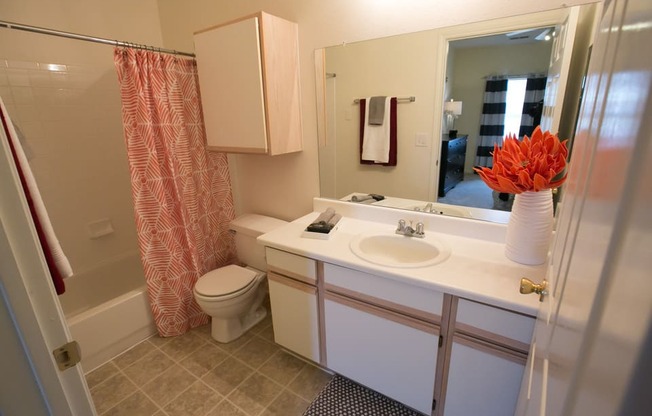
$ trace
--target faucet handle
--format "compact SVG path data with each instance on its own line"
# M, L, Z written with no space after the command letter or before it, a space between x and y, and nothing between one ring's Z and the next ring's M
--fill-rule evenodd
M418 235L424 235L424 225L422 222L418 222L416 225L416 228L415 233Z
M404 219L399 219L398 224L397 231L402 232L405 230L406 223Z

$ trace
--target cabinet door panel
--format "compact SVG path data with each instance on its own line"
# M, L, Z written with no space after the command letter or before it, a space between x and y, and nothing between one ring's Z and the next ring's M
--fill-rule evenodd
M264 101L261 55L259 39L258 16L238 22L202 32L196 33L194 38L203 111L207 137L208 147L218 150L267 153L267 134Z
M268 276L270 297L274 330L275 342L298 354L315 362L320 362L318 311L316 291L315 287L269 272Z
M444 416L467 416L472 415L495 416L505 416L514 414L524 369L524 363L519 363L499 355L493 354L479 345L477 349L467 343L463 344L455 341L452 346L444 405Z
M432 407L436 363L438 348L438 328L432 326L429 332L399 322L403 318L388 319L375 313L358 309L352 306L343 304L334 299L326 298L325 305L326 350L328 368L417 410L430 414Z

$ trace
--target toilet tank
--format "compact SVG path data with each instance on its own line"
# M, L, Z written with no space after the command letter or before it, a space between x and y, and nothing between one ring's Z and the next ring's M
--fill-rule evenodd
M266 216L255 214L245 214L238 217L231 222L230 230L235 231L235 241L238 259L247 265L262 271L266 271L265 252L264 247L256 242L256 238L281 226L288 223L282 220Z

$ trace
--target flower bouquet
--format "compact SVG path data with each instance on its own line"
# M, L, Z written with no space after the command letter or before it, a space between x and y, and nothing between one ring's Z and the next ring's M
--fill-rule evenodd
M492 168L482 167L474 169L490 188L498 192L516 194L507 229L505 255L512 260L523 264L534 265L545 263L552 234L553 218L552 189L561 186L566 179L567 140L562 141L548 131L543 132L537 126L530 139L526 135L521 142L514 135L507 135L501 148L494 146Z

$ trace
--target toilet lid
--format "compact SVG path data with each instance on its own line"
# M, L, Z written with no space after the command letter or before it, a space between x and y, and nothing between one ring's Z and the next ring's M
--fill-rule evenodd
M255 271L235 265L229 265L224 267L211 271L202 276L197 282L195 286L195 291L199 294L205 296L217 297L229 295L243 290L253 283L257 275Z

